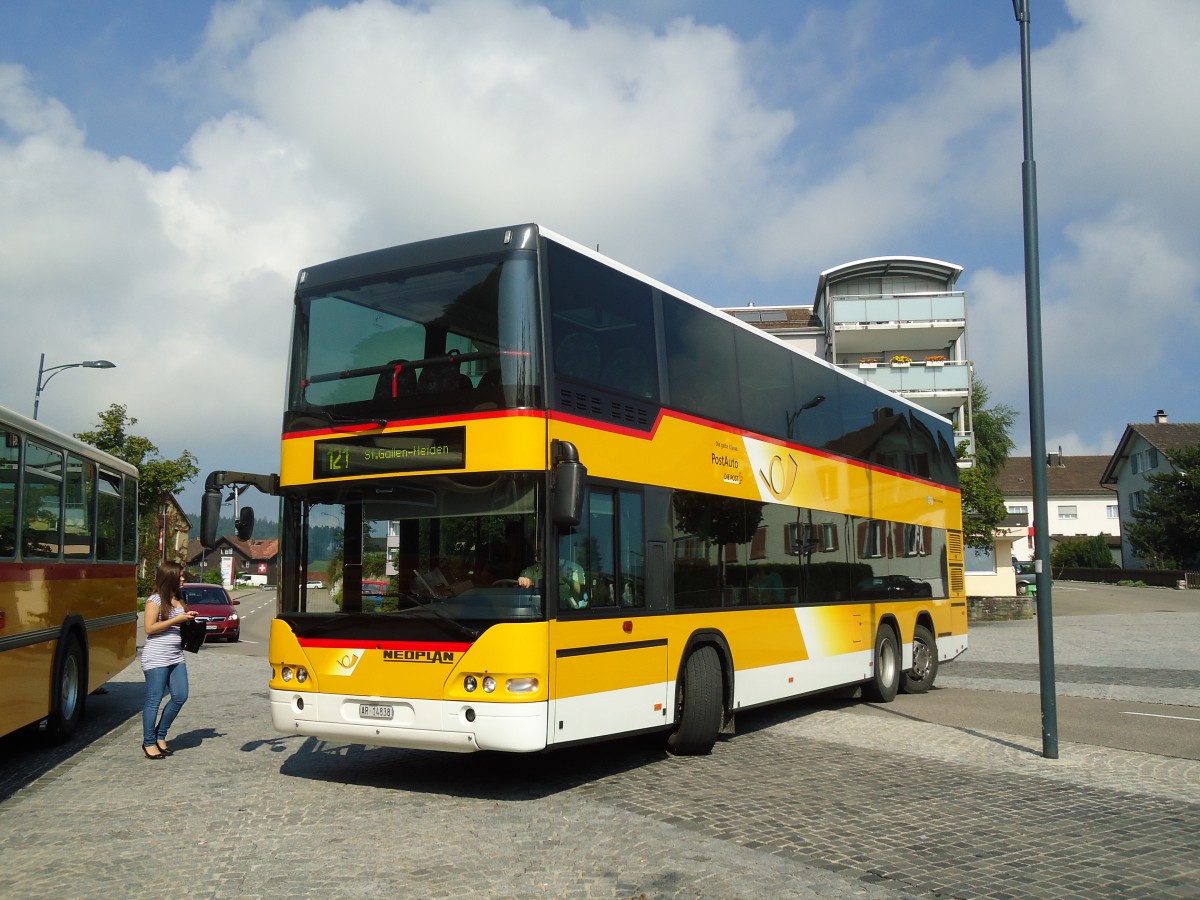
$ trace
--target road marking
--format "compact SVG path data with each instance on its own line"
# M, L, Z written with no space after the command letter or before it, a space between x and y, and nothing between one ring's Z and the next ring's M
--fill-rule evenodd
M1196 717L1187 717L1148 713L1127 711L1121 711L1122 714L1149 717L1187 721L1200 722L1200 718Z

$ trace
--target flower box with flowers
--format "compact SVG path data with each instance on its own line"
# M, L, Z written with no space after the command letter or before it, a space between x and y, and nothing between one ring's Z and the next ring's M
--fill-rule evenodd
M925 358L925 365L928 367L940 367L944 365L945 360L944 356L935 355L933 356L929 356Z
M863 358L858 361L858 365L860 368L873 369L877 367L878 360L873 358Z
M903 355L896 355L891 358L890 362L893 367L908 367L912 361L910 357Z

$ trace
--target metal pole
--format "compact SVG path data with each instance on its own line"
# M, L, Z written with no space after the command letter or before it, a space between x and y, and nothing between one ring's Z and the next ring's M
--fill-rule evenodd
M33 410L33 418L35 421L38 417L38 411L40 400L40 396L43 386L42 378L44 370L44 351L40 356L39 365Z
M1013 0L1014 11L1020 28L1024 149L1022 173L1030 426L1035 534L1035 567L1043 748L1043 757L1056 760L1059 756L1056 708L1049 533L1046 447L1045 440L1040 291L1036 194L1036 170L1033 155L1029 22L1028 0Z

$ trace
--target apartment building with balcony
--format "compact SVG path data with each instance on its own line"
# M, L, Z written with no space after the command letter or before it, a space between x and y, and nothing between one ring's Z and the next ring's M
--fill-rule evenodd
M963 267L954 264L920 257L898 256L864 259L839 265L821 272L812 306L750 306L725 309L729 314L940 415L954 422L956 445L966 442L969 457L974 447L970 402L971 374L966 335L967 323L965 293L954 289Z

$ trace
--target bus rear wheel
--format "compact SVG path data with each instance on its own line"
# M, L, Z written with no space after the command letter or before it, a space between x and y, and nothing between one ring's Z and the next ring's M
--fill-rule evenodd
M938 670L938 655L934 636L929 629L921 625L917 625L914 630L912 646L913 663L912 668L902 674L901 683L901 690L908 694L918 694L925 693L933 686Z
M60 742L70 737L75 731L83 715L86 698L86 675L82 648L77 637L73 634L63 638L62 648L55 670L52 688L52 708L48 718L47 735L51 741Z
M888 703L894 700L899 690L901 675L901 662L898 644L895 632L889 625L880 625L876 636L873 667L873 678L864 686L864 693L868 699L875 702Z
M668 748L674 755L705 755L711 752L720 730L723 711L723 685L719 658L715 649L709 645L697 648L688 658L683 677L677 685L676 704L676 728L667 739Z

